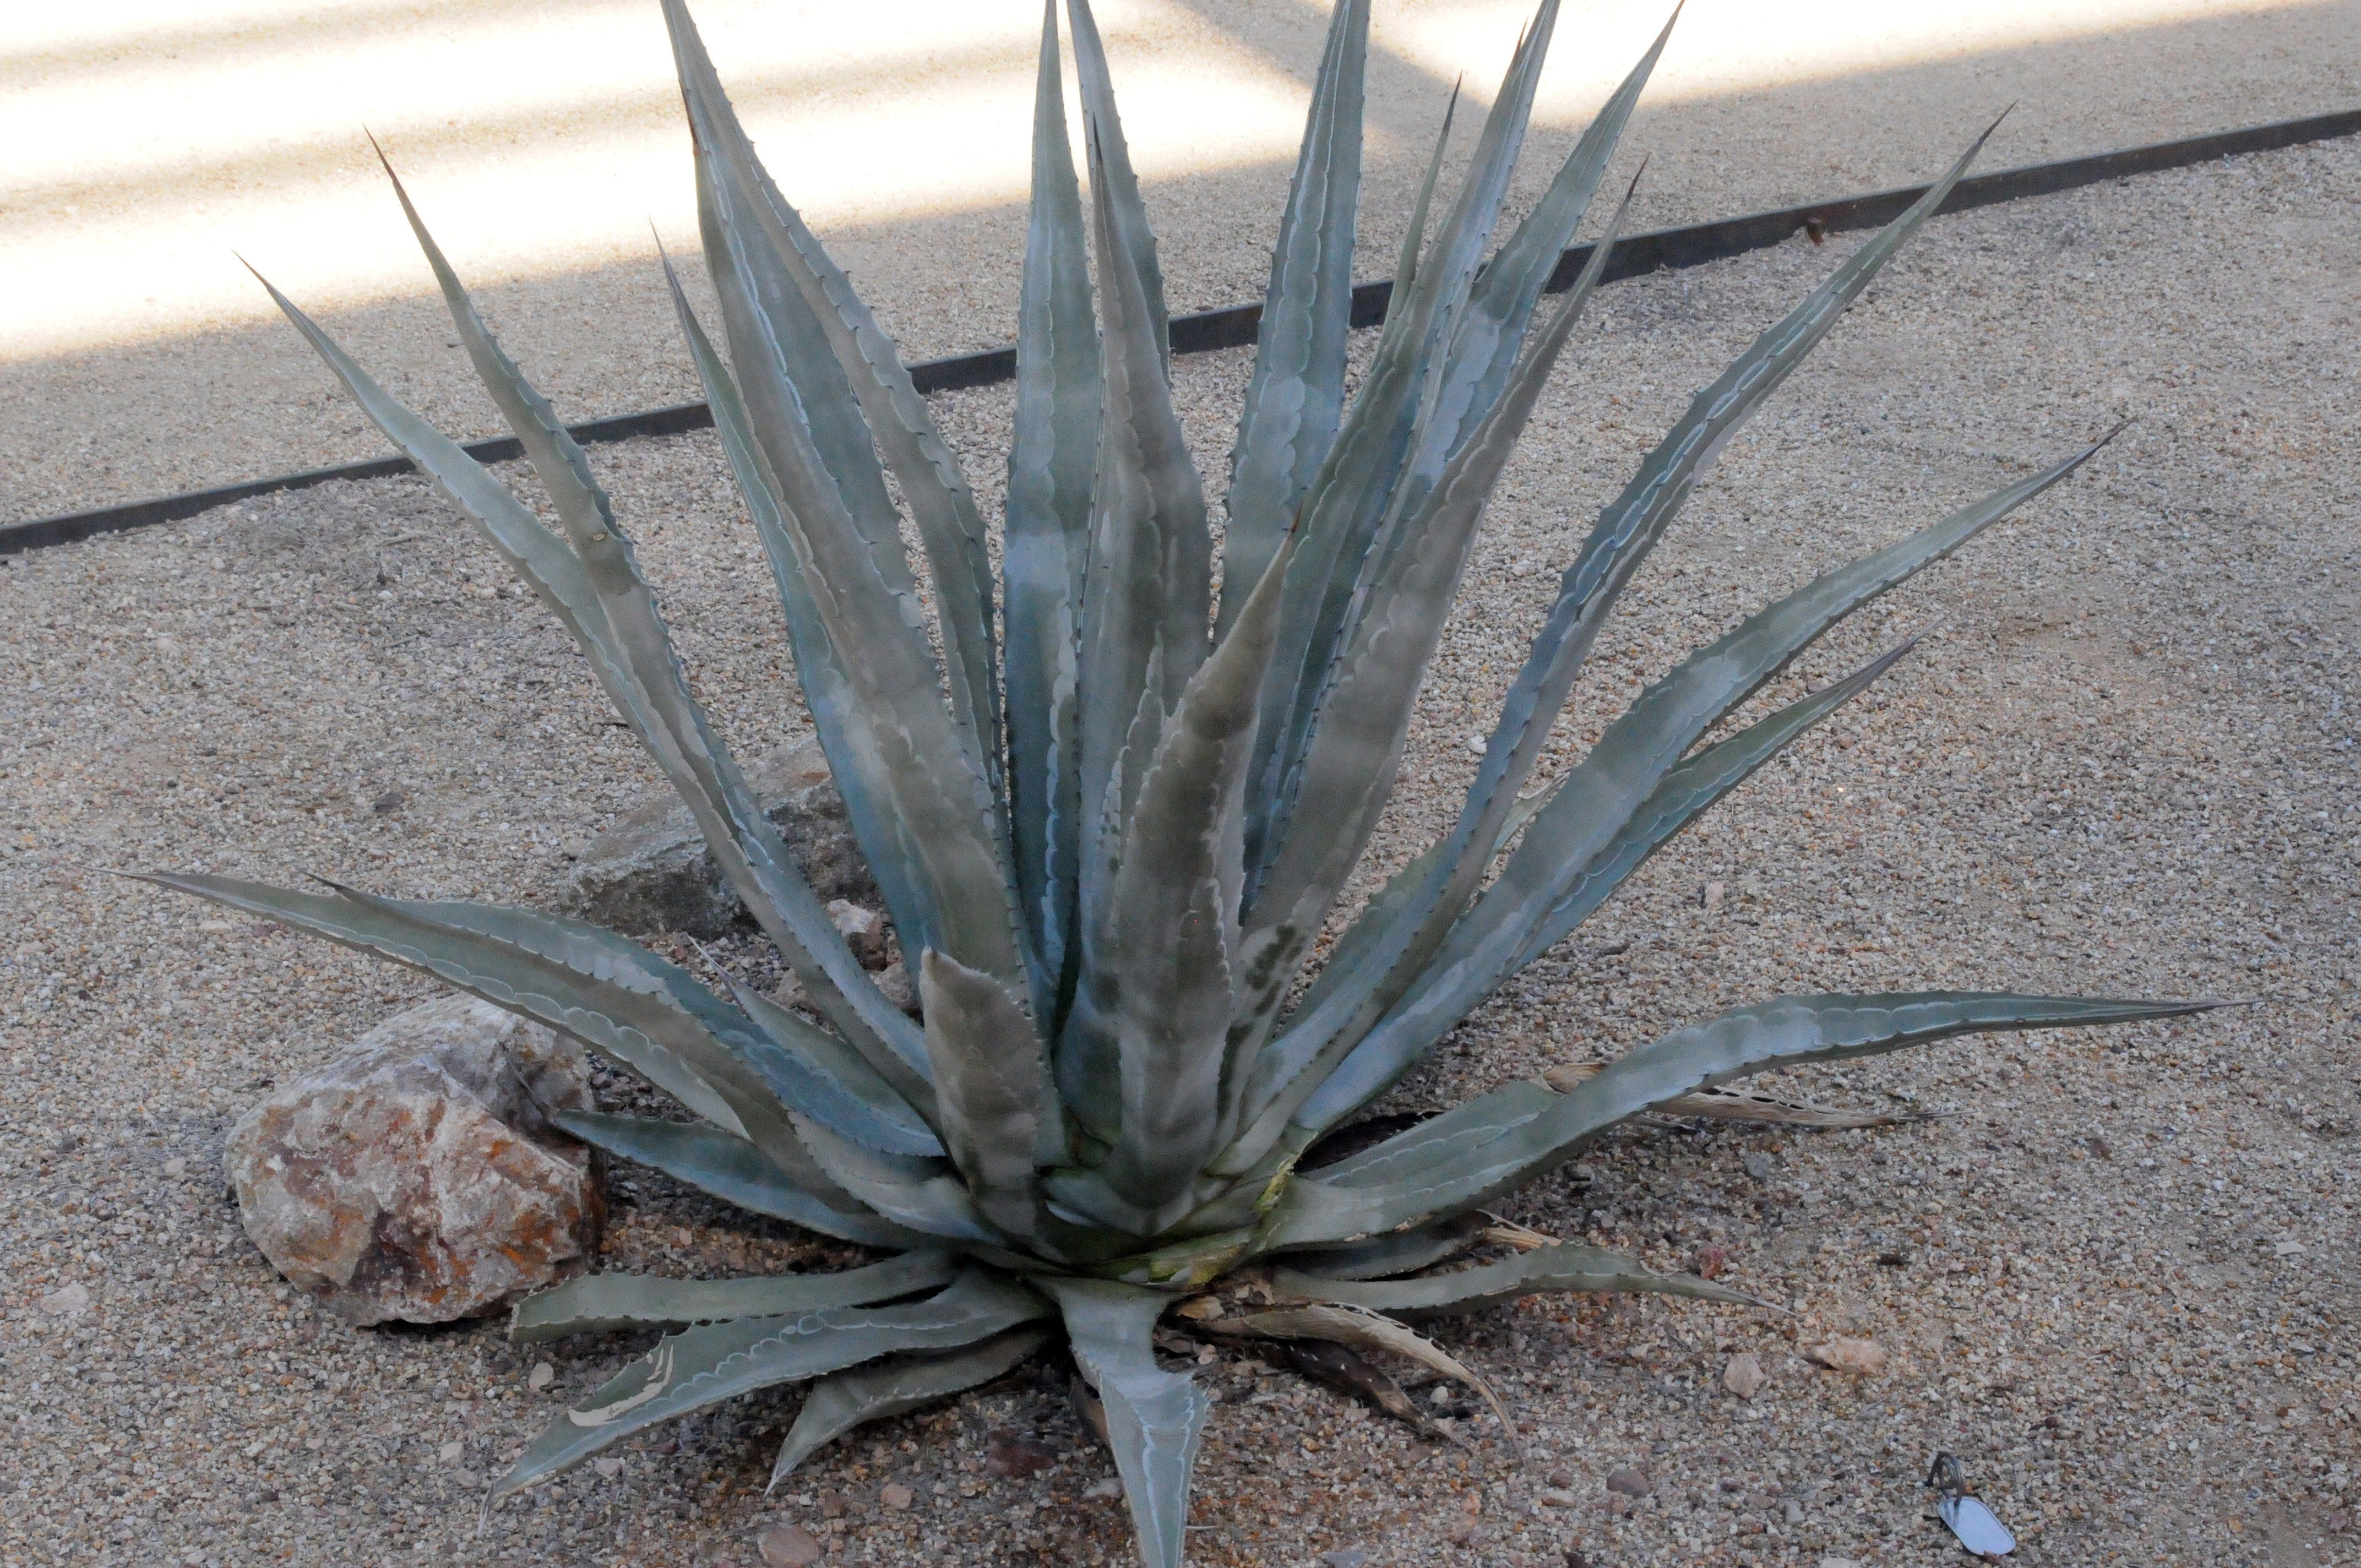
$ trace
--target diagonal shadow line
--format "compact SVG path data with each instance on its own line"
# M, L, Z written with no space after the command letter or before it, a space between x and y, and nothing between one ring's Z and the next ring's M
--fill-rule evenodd
M2124 178L2361 134L2360 108L2010 169L1963 179L1938 210L1947 214ZM1920 184L1631 236L1618 244L1602 280L1619 280L1659 270L1694 267L1784 243L1800 230L1814 236L1880 226L1905 210L1929 188ZM398 455L63 515L0 524L0 556L188 518L251 497L342 480L390 477L415 471L409 460ZM1172 352L1191 355L1253 344L1262 308L1258 302L1171 319ZM917 389L927 394L1004 383L1016 376L1015 347L1001 347L910 366ZM587 444L686 433L711 426L710 410L701 402L602 418L567 427ZM1392 283L1381 280L1354 289L1353 325L1367 328L1383 321ZM1593 250L1587 241L1564 251L1547 286L1554 292L1570 287ZM467 443L464 448L480 462L503 462L522 455L513 436Z

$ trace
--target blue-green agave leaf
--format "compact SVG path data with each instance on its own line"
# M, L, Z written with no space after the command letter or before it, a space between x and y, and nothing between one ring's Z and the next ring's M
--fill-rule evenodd
M1446 1166L1455 1158L1496 1142L1505 1127L1520 1125L1555 1104L1559 1095L1542 1079L1512 1080L1481 1096L1462 1102L1393 1136L1313 1173L1325 1185L1339 1189L1377 1190L1400 1185L1413 1175Z
M1723 444L1801 362L1903 244L1940 206L1992 133L1989 127L1917 202L1861 247L1784 319L1760 337L1704 392L1642 462L1639 473L1601 514L1577 559L1562 576L1559 592L1507 699L1454 837L1460 846L1458 865L1444 894L1425 912L1427 950L1480 878L1499 826L1530 773L1607 613Z
M1011 1329L967 1349L935 1354L896 1356L875 1365L834 1374L817 1382L809 1391L774 1463L769 1486L772 1491L811 1453L862 1424L902 1415L952 1395L987 1384L1011 1371L1048 1343L1053 1333L1045 1326L1028 1325Z
M471 364L552 498L570 534L614 525L612 506L590 469L587 455L545 398L530 384L482 320L444 253L432 236L388 159L370 138L406 218L430 266Z
M1089 0L1066 0L1091 164L1093 201L1105 208L1105 247L1099 252L1103 291L1108 291L1107 271L1126 277L1126 291L1137 294L1143 331L1169 367L1169 320L1155 243L1121 125L1104 48Z
M752 1318L693 1328L666 1337L577 1406L568 1409L526 1449L494 1487L495 1498L558 1474L638 1431L760 1388L821 1376L889 1354L949 1350L977 1343L1046 1314L1048 1305L1030 1290L1003 1277L973 1269L926 1301L897 1306L830 1308L784 1317Z
M1112 1135L1099 1113L1114 1048L1114 1020L1091 994L1105 982L1104 963L1093 954L1109 937L1120 834L1164 718L1203 661L1209 647L1211 541L1202 488L1170 402L1167 373L1165 320L1153 245L1115 119L1104 54L1085 0L1069 3L1084 114L1102 323L1103 400L1079 641L1080 822L1096 838L1081 857L1078 900L1082 970L1059 1045L1058 1077L1080 1121L1097 1136ZM1071 1090L1078 1080L1099 1086L1078 1099Z
M556 612L585 652L617 708L684 796L725 872L825 1007L835 1006L842 1026L859 1027L849 996L873 990L750 796L687 690L628 549L569 437L560 443L542 426L555 417L477 322L462 292L452 303L455 319L500 381L495 394L516 411L519 436L544 450L553 491L569 499L561 516L576 537L574 549L560 541L466 452L392 399L302 312L263 279L272 297L385 433L431 477L449 499L479 522L497 549ZM420 227L439 276L450 271ZM891 1012L879 997L873 1012Z
M1311 1274L1282 1266L1272 1270L1271 1286L1278 1295L1355 1306L1411 1320L1475 1311L1543 1291L1652 1292L1741 1305L1758 1304L1752 1298L1693 1276L1658 1274L1628 1255L1596 1247L1562 1244L1542 1247L1485 1266L1418 1278L1356 1282L1346 1277Z
M732 184L704 149L709 133L699 131L700 227L737 373L757 444L777 486L786 542L856 699L854 706L890 792L891 844L864 846L872 863L895 853L906 861L926 915L917 930L902 934L917 949L934 947L1014 984L1029 987L1033 977L972 731L963 731L943 703L941 679L908 573L895 531L889 550L873 527L858 522L837 482L849 457L823 447L813 414L836 400L805 397L804 383L844 379L821 334L817 346L795 341L794 326L813 315L796 285L759 237L761 193Z
M1057 1302L1077 1365L1104 1405L1110 1443L1135 1526L1143 1568L1179 1568L1183 1557L1190 1481L1211 1400L1188 1375L1164 1372L1156 1362L1150 1335L1172 1297L1163 1292L1103 1280L1048 1277L1038 1283Z
M752 230L802 293L917 523L933 576L951 706L964 734L974 740L978 765L988 787L987 809L998 811L1002 756L991 569L986 556L983 524L962 470L944 442L895 347L844 273L771 179L740 125L683 0L665 0L664 11L695 122L711 155L735 189L754 192Z
M1428 165L1416 193L1400 246L1395 271L1390 281L1387 312L1380 333L1378 355L1381 358L1400 334L1411 316L1408 304L1425 245L1431 208L1454 123L1461 83L1455 80L1439 126Z
M895 1096L873 1093L873 1080L826 1033L774 1006L759 1020L731 1007L685 969L601 927L528 909L458 902L392 900L328 882L338 895L401 920L429 935L467 933L521 950L550 964L655 997L689 1017L733 1056L754 1069L780 1106L804 1110L858 1140L887 1152L920 1156L940 1154L940 1145L924 1123Z
M1118 1135L1122 1118L1120 1047L1122 1019L1120 953L1109 908L1119 876L1129 814L1126 809L1154 755L1166 714L1160 695L1162 648L1154 649L1126 741L1113 760L1114 775L1091 822L1083 858L1082 919L1077 927L1081 959L1076 988L1057 1046L1053 1062L1060 1093L1082 1135L1076 1152L1087 1163L1094 1163Z
M1362 123L1370 0L1338 0L1315 82L1296 170L1274 247L1270 278L1259 321L1257 351L1233 451L1223 560L1225 585L1217 626L1225 634L1292 523L1295 512L1334 442L1342 413L1362 148Z
M1482 1238L1483 1224L1460 1216L1433 1226L1389 1234L1360 1242L1304 1250L1285 1255L1317 1271L1323 1278L1347 1281L1378 1279L1408 1274L1452 1260L1471 1250Z
M338 894L304 894L206 873L139 873L140 880L266 917L340 944L423 970L468 993L583 1040L719 1127L741 1136L784 1112L754 1067L672 997L625 985L613 970L530 950L514 943L415 918Z
M1201 486L1171 403L1138 275L1124 266L1117 204L1097 141L1091 148L1097 253L1100 258L1104 396L1080 640L1081 784L1084 822L1129 814L1118 762L1144 701L1153 700L1159 718L1171 708L1206 655L1209 644L1211 539ZM1089 856L1082 866L1082 920L1093 925L1104 918L1108 872L1100 857Z
M1345 927L1293 1011L1304 1015L1322 1005L1337 987L1360 970L1370 951L1437 869L1449 847L1448 839L1433 841L1394 873ZM1552 780L1521 795L1513 812L1504 824L1499 848L1503 848L1553 795L1558 780Z
M749 985L742 985L723 970L730 998L761 1032L800 1058L814 1072L830 1080L882 1118L907 1131L911 1141L890 1146L892 1152L928 1156L944 1153L939 1142L929 1130L936 1117L934 1088L929 1082L916 1083L917 1103L850 1045Z
M1079 740L1077 641L1089 538L1102 379L1082 210L1068 138L1060 71L1055 0L1045 0L1032 149L1032 190L1020 300L1014 429L1007 470L1004 586L1010 808L1016 881L1049 995L1037 1000L1035 1013L1053 1038L1072 992L1081 949L1075 935L1082 825Z
M1309 934L1318 929L1365 849L1392 789L1420 684L1443 630L1488 499L1609 257L1631 197L1628 193L1578 281L1543 331L1533 337L1508 389L1456 455L1367 589L1351 645L1340 653L1300 772L1304 828L1290 837L1268 869L1245 941L1260 986L1247 1008L1265 1027L1277 1013ZM1250 1164L1268 1150L1279 1124L1411 981L1402 954L1426 927L1411 918L1419 901L1440 895L1462 847L1448 840L1400 914L1376 933L1376 946L1258 1065L1246 1114L1264 1127L1233 1157ZM1488 824L1496 846L1506 822Z
M304 313L258 272L258 280L388 439L414 463L445 499L478 523L489 542L558 616L585 653L616 707L669 773L675 763L662 753L670 745L613 641L598 598L575 554L519 499L459 445L394 399Z
M1518 47L1454 203L1407 289L1397 286L1378 353L1302 506L1279 646L1264 698L1255 771L1262 809L1249 831L1250 902L1260 904L1263 873L1291 835L1301 759L1365 565L1377 544L1411 443L1437 353L1492 231L1522 137L1559 0L1543 0L1535 19ZM1319 834L1326 826L1312 820L1308 830Z
M1548 906L1548 914L1527 931L1508 974L1513 974L1586 920L1652 854L1811 728L1863 692L1917 645L1913 638L1847 675L1769 715L1722 741L1701 750L1668 771L1613 836L1572 878L1559 872L1559 892ZM1447 970L1460 937L1457 930L1431 970L1438 977ZM1471 936L1481 936L1488 922L1477 917L1485 900L1462 923Z
M1677 18L1677 12L1599 111L1562 165L1550 188L1475 279L1466 307L1457 313L1421 425L1420 444L1403 484L1413 503L1441 473L1444 462L1481 422L1508 384L1536 305L1566 247L1571 244Z
M1350 1063L1323 1082L1301 1114L1307 1126L1327 1125L1397 1078L1488 992L1581 923L1650 854L1805 729L1877 678L1902 649L1679 767L1677 785L1667 775L1698 737L1741 705L1838 620L1964 545L1985 528L2075 471L2112 433L2042 473L1992 493L1935 525L1830 572L1754 615L1644 691L1554 791L1493 886L1455 924L1386 1019L1355 1048Z
M1477 1100L1378 1146L1362 1170L1387 1168L1392 1179L1348 1187L1314 1176L1298 1177L1279 1201L1263 1243L1267 1250L1376 1234L1478 1207L1570 1159L1585 1140L1618 1121L1685 1094L1774 1067L1874 1055L1976 1032L2095 1026L2187 1015L2220 1005L2211 1001L2158 1001L2039 996L1998 992L1909 992L1872 995L1827 994L1782 997L1678 1030L1619 1059L1566 1094L1537 1102L1524 1083ZM1490 1137L1468 1135L1496 1106ZM1416 1152L1431 1143L1436 1151L1431 1161Z
M932 1236L888 1222L865 1209L810 1160L793 1136L770 1139L763 1146L708 1125L585 1112L559 1112L551 1118L561 1129L612 1156L648 1166L736 1206L788 1222L826 1235L867 1245L895 1248L923 1248L940 1245Z
M1306 1101L1295 1120L1307 1131L1330 1126L1384 1091L1495 988L1581 924L1652 854L1807 729L1868 687L1916 644L1913 641L1675 766L1636 807L1619 809L1597 837L1577 837L1573 846L1530 834L1500 877L1457 925L1414 986Z
M921 957L919 980L928 1045L933 1065L945 1143L980 1212L1005 1234L1029 1237L1040 1234L1038 1169L1068 1160L1064 1122L1040 1036L1016 999L998 981L931 950Z
M572 1335L653 1327L673 1328L745 1318L797 1314L829 1308L875 1304L940 1288L952 1280L962 1266L950 1252L908 1253L869 1266L838 1272L759 1276L725 1279L679 1279L641 1275L600 1274L579 1277L524 1299L512 1311L508 1338L513 1343L537 1343Z
M1242 885L1245 802L1259 690L1276 641L1276 620L1293 534L1289 534L1228 635L1197 672L1164 728L1126 831L1111 909L1113 962L1116 976L1122 1124L1101 1173L1117 1194L1148 1210L1182 1201L1235 1113L1244 1082L1229 1034L1238 998L1237 915Z
M1939 205L1991 133L1989 128L1919 201L1866 244L1779 324L1764 334L1705 392L1642 465L1640 474L1602 513L1580 555L1562 578L1559 594L1510 690L1450 840L1450 872L1405 908L1399 926L1372 948L1366 974L1338 985L1317 1015L1298 1019L1274 1047L1274 1077L1281 1095L1302 1099L1411 983L1461 914L1497 851L1501 828L1541 752L1571 685L1613 602L1686 496L1704 463L1818 341L1894 252ZM1275 1141L1278 1133L1264 1117L1258 1136Z
M844 1137L812 1119L799 1115L792 1118L803 1148L827 1177L859 1201L895 1223L927 1235L991 1246L1004 1238L983 1217L972 1195L949 1161L889 1156Z
M860 709L861 696L841 663L796 558L778 484L761 452L740 389L693 312L668 258L664 266L681 328L697 368L720 441L764 551L779 596L801 688L858 843L898 846L892 812L893 786L884 757ZM924 1053L915 1028L873 987L847 976L816 993L834 1003L824 1008L862 1054L907 1101L923 1105L929 1097ZM922 933L930 923L919 893L898 853L867 861L898 930ZM825 948L831 981L840 961Z

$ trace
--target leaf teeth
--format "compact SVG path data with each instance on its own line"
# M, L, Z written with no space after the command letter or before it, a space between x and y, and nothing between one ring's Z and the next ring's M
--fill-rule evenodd
M1014 432L1008 458L1003 587L1011 831L1016 885L1043 972L1034 1013L1054 1037L1077 982L1081 941L1076 928L1083 828L1078 740L1078 630L1099 433L1102 378L1080 193L1069 141L1059 66L1056 0L1045 0L1033 137L1032 186L1020 300Z
M1486 1379L1430 1340L1389 1318L1347 1301L1321 1301L1308 1306L1284 1307L1238 1317L1214 1320L1204 1326L1211 1332L1257 1337L1329 1341L1354 1348L1382 1350L1404 1356L1466 1385L1485 1399L1500 1425L1504 1442L1520 1465L1524 1458L1515 1421L1499 1394Z
M1189 1376L1163 1372L1157 1365L1151 1342L1155 1324L1173 1298L1164 1293L1105 1281L1052 1277L1041 1283L1058 1302L1076 1363L1104 1405L1109 1440L1137 1531L1143 1568L1180 1568L1184 1551L1190 1481L1211 1399Z
M1683 1028L1630 1054L1562 1096L1531 1081L1482 1096L1355 1157L1355 1171L1299 1178L1289 1189L1263 1237L1265 1247L1279 1249L1367 1235L1475 1208L1558 1167L1597 1132L1658 1103L1770 1068L1875 1055L1971 1033L2110 1025L2200 1013L2208 1003L1990 992L1928 992L1861 995L1841 993L1782 997Z
M1225 587L1217 628L1226 633L1273 554L1333 443L1342 411L1361 155L1362 103L1370 0L1341 0L1334 14L1308 115L1303 143L1273 254L1271 276L1258 327L1257 353L1233 453L1224 558Z

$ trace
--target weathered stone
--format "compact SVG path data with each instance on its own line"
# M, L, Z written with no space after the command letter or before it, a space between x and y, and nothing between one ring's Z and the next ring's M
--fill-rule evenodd
M1027 1434L1011 1428L994 1429L988 1436L985 1473L995 1477L1017 1477L1032 1475L1051 1467L1057 1463L1058 1455L1054 1450Z
M452 996L406 1011L363 1036L351 1054L285 1085L242 1115L229 1135L225 1162L247 1232L276 1269L333 1312L353 1323L446 1321L484 1312L577 1269L594 1250L605 1209L590 1151L549 1125L547 1111L595 1108L581 1046L471 997Z
M1747 1352L1731 1356L1726 1366L1722 1381L1726 1389L1742 1399L1752 1400L1767 1384L1768 1377L1754 1353Z
M877 988L895 1007L914 1017L919 1016L921 1011L917 989L904 961L897 959L873 973L873 979Z
M891 957L891 927L883 913L841 897L829 901L826 908L833 924L845 938L856 959L870 970L884 968Z
M1806 1347L1804 1353L1808 1359L1830 1370L1865 1376L1883 1373L1888 1358L1885 1350L1874 1341L1859 1338L1839 1337L1821 1344Z
M794 1525L774 1525L762 1532L757 1541L760 1556L766 1568L806 1568L821 1561L823 1550L818 1541L805 1530Z
M1653 1490L1653 1480L1644 1468L1631 1466L1616 1470L1607 1477L1605 1484L1608 1491L1637 1498L1648 1497Z
M743 916L743 906L708 850L686 806L669 789L638 804L581 849L568 872L560 899L568 912L611 929L637 935L678 931L707 939L726 935ZM785 839L793 857L822 900L844 899L874 908L883 903L849 826L846 810L816 739L774 750L753 762L744 772L748 785Z

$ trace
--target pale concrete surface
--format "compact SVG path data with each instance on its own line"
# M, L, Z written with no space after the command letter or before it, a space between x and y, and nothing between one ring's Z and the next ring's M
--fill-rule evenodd
M650 222L683 247L694 240L685 145L659 19L650 0L355 3L131 1L21 18L0 60L0 518L27 517L375 455L383 447L269 307L231 252L240 251L321 314L400 391L463 435L493 430L360 132L376 129L510 342L569 416L590 417L694 396L653 266ZM1924 178L2007 102L2020 104L1990 150L1989 168L2345 106L2361 94L2361 0L2301 5L2185 0L1942 0L1909 8L1859 0L1694 0L1633 125L1627 157L1653 160L1636 223L1675 223ZM1015 0L896 0L862 7L711 0L697 8L719 63L773 164L917 357L1005 341L1015 308L1036 9ZM1109 0L1103 14L1178 310L1257 296L1327 8L1302 0ZM1527 12L1521 0L1380 0L1361 274L1387 271L1411 182L1452 79L1483 102ZM1532 189L1663 18L1656 0L1577 0L1565 8L1523 188Z

